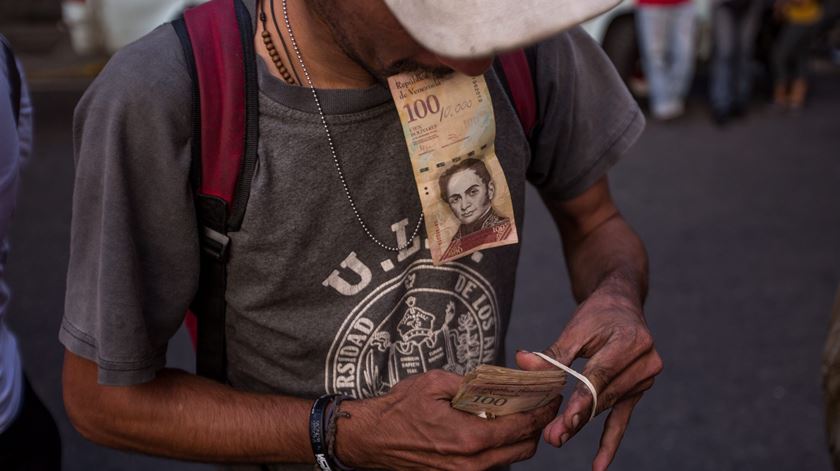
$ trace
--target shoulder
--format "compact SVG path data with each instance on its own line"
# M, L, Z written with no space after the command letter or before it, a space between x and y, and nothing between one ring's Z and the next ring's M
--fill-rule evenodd
M109 62L104 72L106 78L112 76L130 80L134 83L143 82L152 85L159 82L170 83L171 79L179 78L183 81L189 81L189 75L187 65L179 39L171 23L167 23L158 27L145 36L119 50Z
M534 46L536 53L538 71L544 70L555 71L577 71L583 69L609 65L609 61L600 45L582 28L578 26L567 30L538 43Z
M189 112L192 97L191 93L192 85L185 58L178 38L171 24L164 24L139 40L123 48L114 55L100 74L88 89L77 107L77 114L93 110L122 111L144 113L156 110L168 109L178 112L183 110Z

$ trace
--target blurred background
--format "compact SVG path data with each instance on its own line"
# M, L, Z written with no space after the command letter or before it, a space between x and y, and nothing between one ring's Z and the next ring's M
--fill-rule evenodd
M826 438L821 358L840 277L840 27L838 2L798 0L776 2L674 0L690 23L664 37L646 15L656 6L628 1L584 27L604 47L623 79L649 114L649 126L638 143L611 173L614 195L625 216L644 238L651 257L651 290L646 313L667 368L637 409L612 470L832 470ZM73 178L72 113L76 102L114 51L176 16L192 2L169 0L0 0L0 32L9 39L24 65L32 91L35 111L35 153L24 172L7 269L13 297L7 320L18 336L24 367L34 387L60 425L64 470L213 469L205 465L169 461L106 449L85 441L69 424L61 400L60 372L63 350L56 338L63 308ZM574 310L556 229L533 191L529 195L513 322L508 337L509 350L546 348ZM542 446L534 460L514 466L516 470L589 469L598 441L603 416L560 450ZM194 359L184 331L170 343L170 364L190 370Z

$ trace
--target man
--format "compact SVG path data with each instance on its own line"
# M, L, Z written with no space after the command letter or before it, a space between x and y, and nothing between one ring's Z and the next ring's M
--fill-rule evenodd
M468 158L454 165L441 175L439 182L442 197L450 205L453 215L461 222L443 258L445 259L487 242L501 241L507 238L511 232L511 222L509 218L497 214L492 203L496 190L494 182L486 166L480 159Z
M649 85L649 105L652 116L656 119L665 121L677 118L684 113L685 101L693 79L696 23L693 0L637 0L638 4L636 19L643 68Z
M21 167L30 154L32 146L32 109L24 76L5 38L0 34L0 460L4 470L61 469L61 444L55 421L31 386L23 369L16 338L5 323L5 316L9 308L10 290L6 280L5 266L9 251L8 241L12 218L16 207L19 178Z
M568 364L581 355L590 358L584 371L600 392L597 412L611 410L593 468L603 471L614 457L634 406L662 367L641 311L647 288L647 261L643 245L616 210L609 195L606 171L640 135L644 119L598 46L581 29L555 33L609 6L593 0L571 6L551 0L532 0L490 9L459 2L265 0L245 2L256 29L260 86L260 158L241 231L232 233L225 294L228 385L165 368L163 354L197 288L199 248L193 200L190 188L191 83L175 32L167 24L115 56L81 101L76 112L76 191L66 306L60 337L67 349L64 371L65 402L70 418L85 437L107 445L183 459L233 463L277 463L275 469L311 469L314 458L307 426L315 398L327 392L359 398L344 402L330 447L334 458L357 469L483 469L526 459L534 453L540 432L555 447L567 442L588 420L593 400L585 390L577 391L557 418L558 404L488 422L453 409L449 405L463 378L443 370L423 371L426 364L452 365L451 372L478 362L502 362L519 246L500 247L438 267L432 263L422 236L411 236L422 214L400 121L384 81L390 72L417 69L484 74L495 106L496 152L507 177L518 225L523 221L525 177L539 187L562 232L575 295L582 304L546 354ZM494 51L551 37L535 46L541 129L533 133L531 149L497 76L489 69ZM523 352L516 360L525 369L552 368L537 357ZM317 87L318 103L307 87L309 78Z

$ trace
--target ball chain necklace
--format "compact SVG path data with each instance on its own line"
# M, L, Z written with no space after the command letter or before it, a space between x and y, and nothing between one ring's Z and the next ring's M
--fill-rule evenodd
M394 252L399 252L411 246L418 234L423 221L423 214L421 210L417 224L411 236L405 243L395 246L386 244L376 238L362 218L354 200L351 195L342 167L339 161L327 122L317 93L307 68L304 62L290 23L287 6L287 0L282 0L283 17L288 34L294 51L312 94L323 126L326 134L330 151L342 185L347 198L356 218L366 235L376 244L383 249Z

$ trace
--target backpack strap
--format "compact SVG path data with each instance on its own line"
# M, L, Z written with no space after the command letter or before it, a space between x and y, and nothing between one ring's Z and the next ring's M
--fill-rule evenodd
M239 230L244 216L257 159L258 123L258 90L255 52L250 14L241 0L213 0L188 11L172 24L182 44L193 84L192 166L190 178L194 190L202 253L199 289L190 308L197 322L188 316L186 322L188 327L197 325L193 337L197 353L197 374L223 382L227 379L227 366L225 332L225 292L230 239L227 233Z
M524 131L529 140L538 124L538 107L536 97L534 79L532 73L535 68L536 57L533 48L515 50L510 52L498 55L494 64L494 68L501 79L506 92L511 100Z
M17 61L9 43L4 36L0 35L0 45L4 50L11 92L11 101L16 123L19 123L21 110L22 96L22 82L20 72L17 66Z

